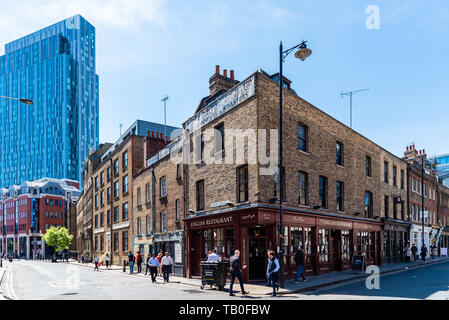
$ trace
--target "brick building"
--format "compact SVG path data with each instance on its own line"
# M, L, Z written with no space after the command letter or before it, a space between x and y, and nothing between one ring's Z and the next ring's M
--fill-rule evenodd
M105 253L109 253L112 264L122 264L127 258L128 252L132 250L132 236L135 232L132 225L133 203L133 176L143 168L145 153L154 149L161 148L160 140L168 140L168 137L163 137L165 129L163 125L155 123L137 120L124 133L110 148L103 153L97 166L90 174L92 194L92 217L91 222L92 230L92 253L102 257ZM144 143L146 135L156 136L160 139L153 145L149 145L145 152ZM167 126L167 134L169 135L177 128Z
M412 223L410 230L410 242L415 243L419 251L421 250L423 233L424 228L424 242L428 249L434 243L441 247L448 248L448 232L444 230L449 222L449 214L448 210L449 204L449 189L442 184L438 177L436 170L432 166L432 162L428 160L425 150L416 150L415 145L406 146L404 157L408 164L408 170L409 218ZM422 184L422 176L424 176L424 184ZM423 193L424 195L424 210L423 207ZM424 167L424 175L421 169ZM442 238L442 244L439 243Z
M268 169L261 159L277 152L278 104L278 75L270 76L261 69L241 82L221 74L217 65L216 73L210 78L210 96L203 98L194 115L182 125L188 138L183 141L184 158L189 161L184 173L186 245L186 273L188 277L200 274L200 261L205 258L209 250L215 249L228 259L236 248L241 250L243 264L248 264L243 277L248 280L259 280L265 277L266 250L270 248L285 253L285 277L292 277L295 271L294 256L298 245L304 245L306 256L305 271L309 274L317 274L350 268L352 255L364 255L368 264L381 264L383 260L383 249L391 240L384 242L384 233L390 240L392 228L404 237L404 225L407 196L405 176L406 163L366 138L299 97L290 86L291 82L285 78L284 109L284 167L285 186L283 225L284 248L279 248L278 230L279 220L278 186L275 171ZM221 155L232 160L210 164L206 158L221 159ZM255 153L261 158L255 162L249 160ZM386 181L384 167L389 168ZM243 135L247 143L240 144ZM212 138L209 129L215 129ZM277 164L277 154L272 160Z
M182 152L180 141L179 137L157 153L146 153L149 155L144 168L133 177L134 181L133 223L135 232L133 238L133 244L134 252L140 251L146 257L152 253L157 253L161 250L170 254L174 260L173 273L184 276L184 261L185 257L184 234L184 189L183 166L172 162L170 156L170 152ZM146 144L151 143L148 136Z
M44 178L39 180L22 182L20 185L13 185L8 188L1 189L0 212L0 252L5 253L11 253L27 259L31 258L38 254L41 256L45 255L49 255L53 253L53 249L45 246L45 242L41 238L42 234L48 229L53 226L63 226L67 228L71 219L69 215L73 211L72 207L79 196L79 182L66 179L58 179Z
M91 257L93 249L93 231L92 227L93 207L93 188L92 173L98 167L101 162L101 156L112 147L112 143L106 143L99 146L98 150L90 152L89 156L85 161L83 172L83 189L79 198L76 204L76 249L79 254L83 254L87 257Z

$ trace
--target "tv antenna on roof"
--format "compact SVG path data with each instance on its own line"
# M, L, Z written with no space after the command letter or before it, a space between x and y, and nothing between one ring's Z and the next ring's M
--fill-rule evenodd
M357 90L354 91L344 92L341 93L341 98L343 98L345 96L349 96L350 98L350 126L352 129L352 96L360 92L369 90L369 88L365 89Z

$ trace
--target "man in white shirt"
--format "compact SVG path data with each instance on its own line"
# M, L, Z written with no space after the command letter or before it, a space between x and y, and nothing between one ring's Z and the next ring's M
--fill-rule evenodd
M173 263L173 259L170 257L168 252L166 252L164 257L163 257L161 261L162 269L163 274L164 282L169 282L169 274L171 271L171 270Z
M212 251L214 252L209 255L208 254L208 258L207 262L216 262L221 261L221 257L216 253L218 251L215 249Z

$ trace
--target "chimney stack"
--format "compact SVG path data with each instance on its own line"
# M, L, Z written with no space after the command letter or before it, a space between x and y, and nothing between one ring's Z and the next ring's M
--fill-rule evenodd
M216 73L212 75L209 80L209 95L212 96L221 90L223 90L227 91L239 83L239 81L235 80L234 77L234 70L230 70L230 78L228 78L227 68L223 70L223 74L220 74L220 66L216 64L215 72Z

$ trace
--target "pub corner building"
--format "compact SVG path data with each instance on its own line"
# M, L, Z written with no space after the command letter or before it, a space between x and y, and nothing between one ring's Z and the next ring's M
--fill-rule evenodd
M185 210L190 213L185 217L186 253L186 277L195 277L201 274L200 262L206 259L208 251L215 249L225 259L229 259L237 248L241 251L242 265L248 266L243 272L244 281L264 280L266 276L267 249L284 252L285 279L292 279L297 271L294 256L298 247L302 245L305 253L305 272L309 275L317 275L334 271L351 269L352 258L357 255L364 256L366 265L380 265L384 259L383 254L385 216L397 221L400 226L407 207L405 180L406 162L392 154L299 97L290 87L291 81L285 78L286 89L284 93L284 188L285 192L283 208L283 248L280 248L279 202L276 196L278 189L272 175L261 175L259 164L211 166L205 165L185 165L190 180L185 187L189 190ZM231 83L218 98L214 96L214 85L227 80L226 74L221 75L217 66L217 73L210 78L211 103L198 108L194 116L186 121L182 127L190 134L196 130L219 127L249 129L278 128L278 74L270 75L260 69L241 83ZM386 212L383 204L387 195L392 201ZM390 172L385 182L384 163L388 164ZM402 174L400 184L398 171Z

